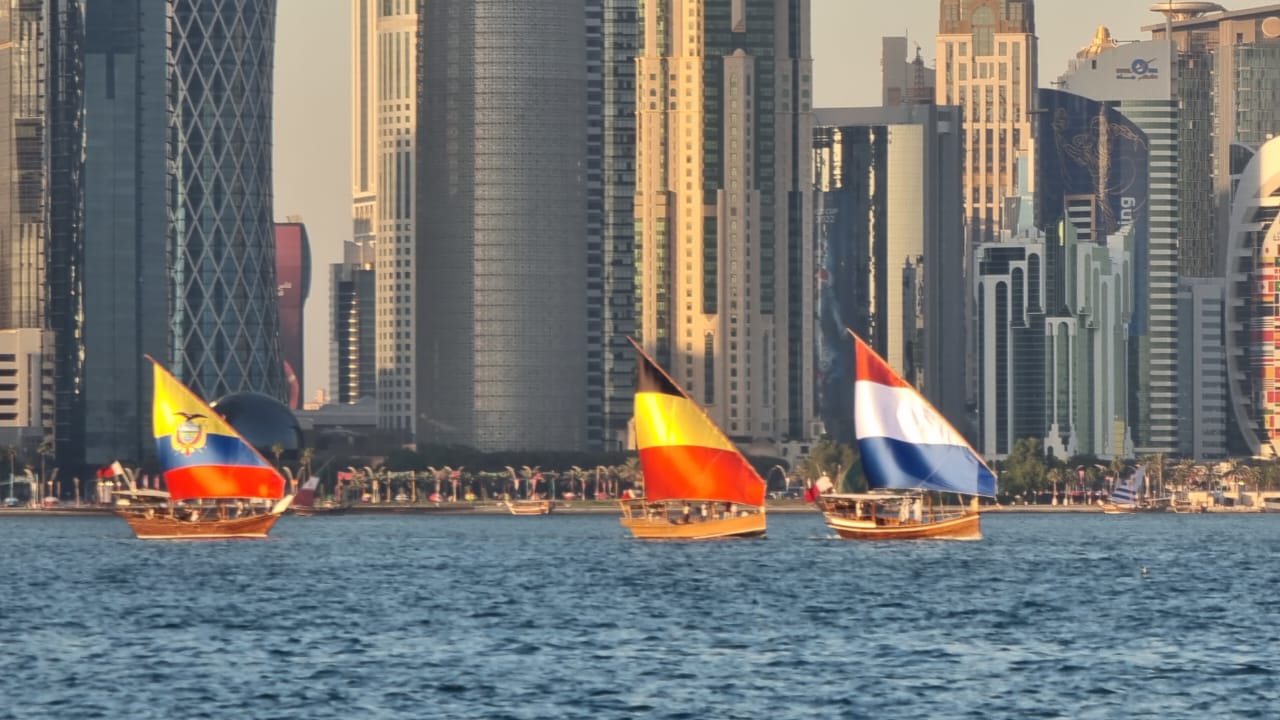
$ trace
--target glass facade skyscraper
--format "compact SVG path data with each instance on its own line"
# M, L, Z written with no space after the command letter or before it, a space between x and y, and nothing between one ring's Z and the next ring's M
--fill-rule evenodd
M416 438L424 443L462 443L484 450L583 449L586 445L587 310L586 165L587 90L584 4L563 0L532 3L509 0L443 0L421 6L421 86L418 102L415 274L418 312L416 330ZM378 345L398 341L380 324Z
M634 352L625 338L635 333L634 212L636 128L635 111L635 58L638 39L638 0L586 0L588 152L587 173L587 318L588 446L593 449L620 450L626 448L628 424L631 418L635 367Z
M155 451L150 416L151 368L142 356L146 353L168 364L168 249L171 238L166 207L172 178L169 169L167 64L169 17L164 5L130 0L90 2L85 9L85 266L92 271L84 273L84 405L84 449L86 462L97 467L113 461L139 462Z
M272 90L275 0L174 0L172 46L175 105L172 116L177 183L172 219L175 233L172 274L173 314L171 321L174 373L200 395L211 400L233 392L254 391L285 400L284 375L278 341L271 164Z

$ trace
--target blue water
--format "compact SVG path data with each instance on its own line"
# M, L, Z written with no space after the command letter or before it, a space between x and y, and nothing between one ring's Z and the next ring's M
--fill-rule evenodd
M117 518L1 518L0 718L277 718L361 720L367 718L1274 718L1280 715L1280 621L1276 609L1280 515L986 515L983 541L868 544L834 539L815 514L772 515L765 540L682 544L634 542L611 516L401 516L285 517L265 542L141 542Z

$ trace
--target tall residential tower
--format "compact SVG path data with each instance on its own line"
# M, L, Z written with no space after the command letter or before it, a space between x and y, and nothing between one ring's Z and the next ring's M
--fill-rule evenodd
M965 140L964 201L971 242L990 242L999 236L1004 198L1017 196L1017 154L1030 149L1033 105L1037 83L1037 56L1033 0L941 0L939 29L937 37L936 98L939 105L960 105L964 120Z
M812 178L810 174L812 63L809 53L809 0L653 0L643 5L643 35L637 64L638 168L636 203L637 282L641 316L638 330L644 344L731 438L767 446L812 437L816 431L813 384L813 327Z

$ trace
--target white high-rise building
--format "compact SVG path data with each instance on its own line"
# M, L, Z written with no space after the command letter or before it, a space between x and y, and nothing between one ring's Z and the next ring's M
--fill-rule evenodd
M415 251L414 185L415 181L418 17L416 0L353 0L353 240L372 244L375 255L376 285L376 355L378 415L381 428L411 436L414 429L414 330L415 312L413 270Z

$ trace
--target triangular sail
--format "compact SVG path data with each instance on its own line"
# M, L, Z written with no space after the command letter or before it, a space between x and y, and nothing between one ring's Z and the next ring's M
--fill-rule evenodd
M976 452L935 408L851 330L855 343L857 373L854 394L855 431L863 468L871 489L918 489L974 495L995 496L995 475Z
M634 413L636 440L644 476L645 498L652 501L675 500L702 500L760 506L764 503L765 483L743 455L682 388L649 357L634 339L628 338L637 351L637 372Z
M246 498L277 499L283 497L285 481L270 463L239 434L226 420L151 357L146 356L154 365L153 428L158 457L167 487L173 500L204 498Z
M1136 506L1138 501L1140 487L1145 477L1146 467L1140 465L1128 479L1118 479L1110 498L1112 503L1119 506Z

